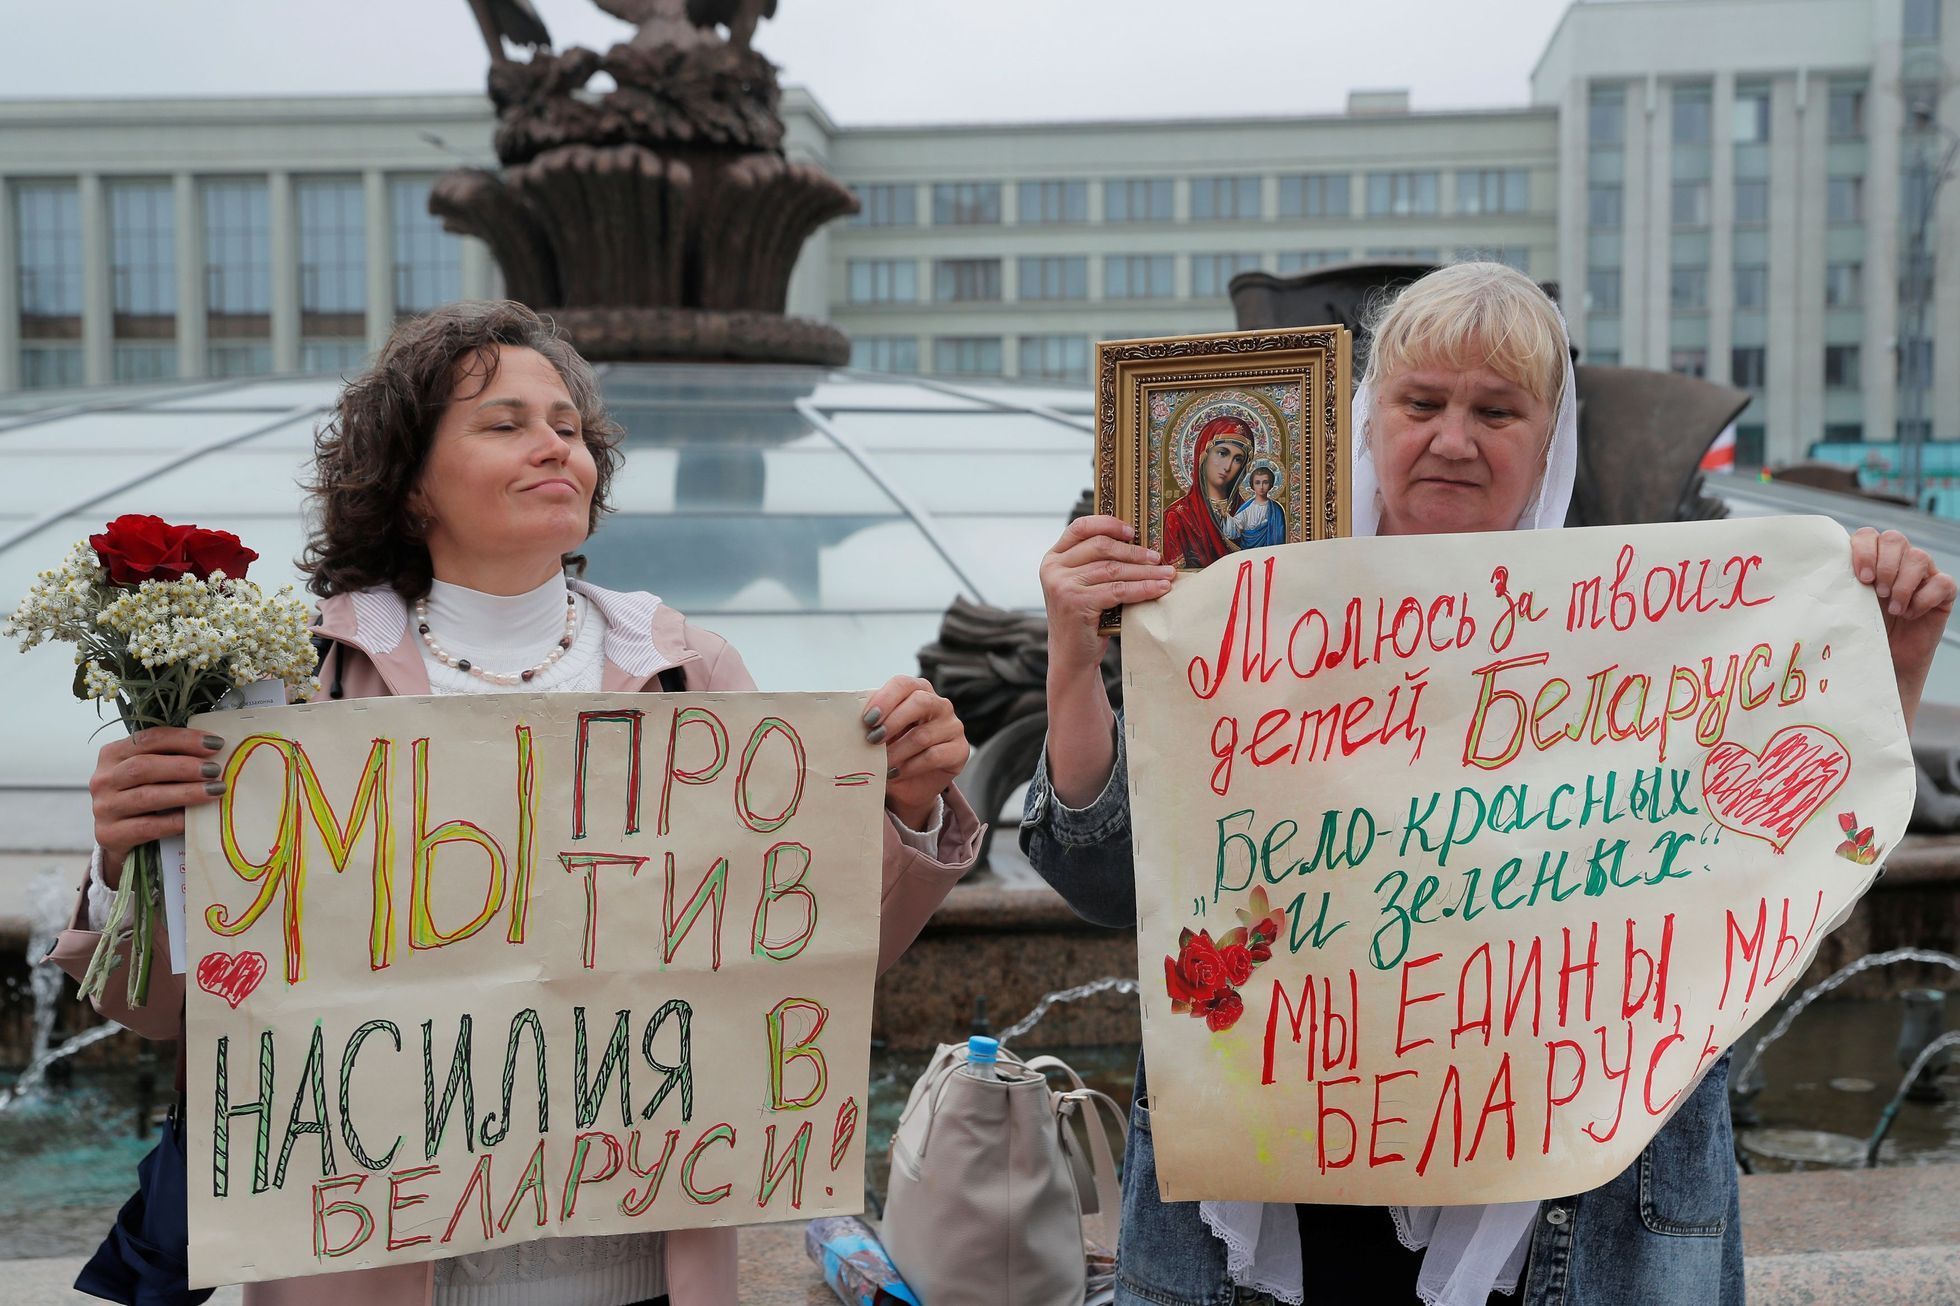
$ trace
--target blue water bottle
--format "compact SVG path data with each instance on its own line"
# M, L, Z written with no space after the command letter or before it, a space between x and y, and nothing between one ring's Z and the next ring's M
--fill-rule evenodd
M966 1063L960 1073L973 1078L991 1082L1001 1079L997 1066L1000 1044L995 1038L974 1034L968 1038Z

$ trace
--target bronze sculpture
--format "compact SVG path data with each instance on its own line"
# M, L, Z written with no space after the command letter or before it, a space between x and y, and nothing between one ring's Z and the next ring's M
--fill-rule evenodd
M457 169L437 180L429 205L450 230L483 238L501 267L509 295L557 318L584 354L596 360L740 360L842 365L849 358L849 338L828 324L785 316L788 281L803 243L823 224L857 209L852 194L815 165L785 157L776 68L750 45L757 22L774 13L775 0L599 0L602 10L637 24L633 37L601 54L578 46L555 52L530 0L469 0L492 56L487 86L499 118L494 140L502 170ZM613 77L615 89L593 96L584 88L600 72ZM505 44L532 48L528 61L509 58Z

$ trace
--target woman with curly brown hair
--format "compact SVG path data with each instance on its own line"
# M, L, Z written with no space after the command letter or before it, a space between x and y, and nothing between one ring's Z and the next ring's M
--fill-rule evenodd
M321 603L316 633L329 644L319 675L333 697L514 692L742 691L756 688L736 651L650 594L610 592L577 579L578 550L605 514L622 432L606 417L592 370L547 322L515 302L464 302L401 324L368 372L349 383L316 443L313 490L318 516L302 564ZM375 1306L492 1306L518 1302L584 1306L735 1306L735 1231L700 1229L619 1237L554 1239L442 1261L246 1286L247 1306L305 1306L358 1299ZM864 720L869 742L885 744L888 773L879 968L894 962L978 853L979 823L953 785L969 751L953 706L917 677L898 676L870 695ZM155 730L104 747L92 784L98 849L90 893L102 907L129 848L183 827L183 809L222 794L214 761L224 741L185 730ZM145 1009L104 998L102 1012L149 1037L180 1038L182 977L165 977ZM91 956L95 938L80 918L56 950L57 962ZM86 924L101 923L85 901Z

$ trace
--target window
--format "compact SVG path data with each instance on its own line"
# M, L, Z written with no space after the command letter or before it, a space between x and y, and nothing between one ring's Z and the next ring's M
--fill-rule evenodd
M1857 389L1860 385L1860 345L1826 345L1824 352L1824 380L1827 388Z
M1587 274L1587 288L1585 305L1587 312L1597 315L1612 315L1621 312L1621 269L1614 268L1590 268Z
M1431 172L1377 172L1368 174L1368 216L1412 216L1433 215L1438 212L1438 173Z
M1193 178L1190 183L1190 218L1195 221L1220 220L1257 220L1261 215L1261 179L1255 176L1234 176L1228 177Z
M267 184L262 179L207 181L202 187L206 298L207 312L217 316L259 317L270 314L270 247Z
M233 378L260 375L271 372L271 351L269 342L240 339L212 340L207 348L207 372L213 378Z
M1457 212L1461 214L1516 214L1528 211L1528 173L1522 169L1459 170L1456 175Z
M993 302L1002 299L1002 263L1000 259L942 259L934 261L934 299L939 302Z
M396 316L423 312L461 297L461 239L443 230L439 221L428 211L430 181L403 179L389 182L393 239L393 285Z
M1827 180L1827 220L1833 224L1853 224L1862 222L1862 177L1832 177Z
M1077 335L1023 335L1018 340L1018 366L1021 377L1068 383L1082 383L1088 380L1090 349L1088 338Z
M851 219L853 225L877 227L913 226L917 223L916 201L917 195L916 187L910 184L873 184L855 188L861 206L858 213Z
M1062 257L1023 257L1018 262L1018 297L1023 300L1082 300L1088 297L1086 256Z
M355 179L305 179L295 186L299 233L300 300L302 315L363 315L366 307L366 242L363 183Z
M1173 189L1171 180L1162 178L1110 180L1104 183L1105 199L1105 222L1167 222L1173 219Z
M20 313L23 318L79 318L82 310L82 266L79 197L74 183L18 183L14 189ZM66 363L45 363L46 375L62 375ZM67 384L60 381L48 381L43 384Z
M954 375L998 376L1003 374L1002 340L997 337L939 337L934 340L933 357L934 371L941 374Z
M1827 264L1825 282L1825 302L1827 308L1856 308L1862 306L1862 262L1853 261Z
M1258 255L1245 253L1191 255L1191 293L1195 298L1226 295L1231 278L1240 272L1255 269L1260 265Z
M1927 216L1929 236L1936 228L1933 222L1933 206L1936 200L1938 188L1934 183L1931 162L1921 155L1900 174L1900 211L1908 232L1923 213Z
M1763 346L1735 347L1731 351L1730 381L1732 385L1745 390L1760 390L1764 388L1766 372L1766 350Z
M916 373L919 368L919 351L917 338L912 336L858 336L852 340L851 366L867 370L891 373Z
M177 347L174 341L145 340L131 341L117 340L113 352L113 378L119 382L142 382L173 379L178 375Z
M1830 88L1828 106L1828 125L1830 138L1834 140L1854 140L1863 138L1866 90L1862 84L1833 83Z
M1348 261L1351 256L1351 251L1343 250L1315 250L1282 252L1279 256L1278 266L1281 275L1294 275L1314 269Z
M1827 423L1823 429L1823 441L1828 444L1837 443L1861 443L1863 439L1863 426L1859 423Z
M1768 223L1768 183L1764 180L1739 180L1734 185L1734 223L1739 226L1758 226Z
M117 182L107 186L111 234L111 274L113 305L116 316L173 317L176 311L175 242L175 199L173 186L167 182Z
M1923 252L1915 256L1909 248L1902 257L1898 294L1900 301L1905 304L1915 303L1921 296L1930 301L1936 284L1936 258L1932 252Z
M1312 174L1279 177L1278 211L1280 218L1318 218L1347 217L1350 213L1350 177L1346 174Z
M1674 86L1671 98L1672 142L1676 145L1707 145L1711 140L1710 123L1712 108L1712 89L1706 84L1685 84Z
M84 376L82 352L79 345L31 343L22 345L19 356L20 385L25 389L76 387L82 385Z
M1906 40L1927 41L1937 40L1940 35L1940 0L1905 0L1903 16L1903 35Z
M1901 97L1904 108L1904 131L1917 133L1933 131L1937 128L1940 87L1937 81L1910 81L1901 83Z
M1472 247L1457 247L1454 259L1458 262L1495 262L1521 272L1529 273L1529 248L1524 246L1476 246Z
M1625 97L1623 87L1595 87L1590 91L1588 109L1588 143L1594 146L1620 146L1624 140L1624 119Z
M1111 299L1142 298L1170 298L1174 293L1174 274L1172 257L1167 255L1106 256L1104 295Z
M1736 448L1736 461L1739 466L1758 467L1763 466L1766 438L1766 428L1763 424L1751 423L1737 425Z
M1746 89L1738 87L1732 106L1732 139L1735 144L1753 144L1767 142L1770 138L1770 90L1766 87L1751 87Z
M1082 223L1087 221L1087 182L1079 180L1022 181L1018 188L1018 220L1022 225Z
M1588 226L1595 229L1616 229L1621 227L1623 222L1622 205L1623 194L1622 187L1617 184L1591 184L1588 189Z
M1435 247L1391 246L1387 247L1372 247L1366 250L1366 256L1371 259L1398 260L1435 264L1441 262L1441 251Z
M1670 306L1677 311L1702 311L1706 309L1708 268L1704 265L1675 265L1670 271Z
M995 182L937 183L932 187L933 225L993 225L1001 222L1001 185Z
M1767 305L1768 267L1761 264L1737 264L1734 268L1734 307L1738 310L1764 310Z
M1908 338L1902 342L1899 355L1899 382L1902 387L1917 389L1927 389L1933 385L1934 340L1927 338Z
M1706 376L1707 357L1705 348L1676 348L1670 352L1669 371L1691 377L1702 378Z
M1676 181L1672 189L1672 225L1677 229L1706 227L1709 223L1710 211L1710 184L1705 181Z
M313 373L345 373L361 368L367 358L367 349L364 340L350 339L302 339L300 354L300 366L303 371Z
M853 303L912 303L918 299L917 266L915 260L850 260L847 266L849 301Z
M1611 367L1620 367L1620 354L1618 350L1596 350L1589 353L1585 360L1590 366Z

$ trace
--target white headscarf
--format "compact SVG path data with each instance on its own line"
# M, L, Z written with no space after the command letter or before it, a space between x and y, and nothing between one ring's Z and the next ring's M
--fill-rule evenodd
M1537 1201L1485 1205L1390 1208L1399 1240L1408 1248L1425 1252L1416 1287L1426 1306L1484 1306L1492 1290L1515 1293L1522 1274L1539 1209ZM1312 1240L1312 1230L1302 1230L1294 1204L1201 1201L1200 1214L1211 1232L1225 1244L1229 1277L1241 1286L1271 1294L1278 1301L1300 1306L1304 1299L1303 1240ZM1577 473L1577 404L1568 330L1561 313L1558 318L1564 351L1563 385L1537 484L1516 529L1558 529L1564 525ZM1354 536L1378 535L1381 515L1380 490L1368 430L1375 395L1365 388L1352 399L1351 424L1355 434L1351 478L1351 523Z

